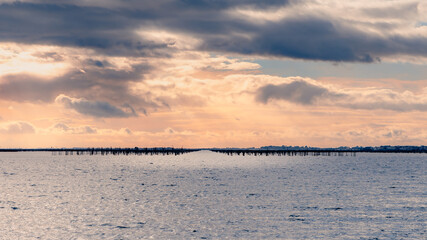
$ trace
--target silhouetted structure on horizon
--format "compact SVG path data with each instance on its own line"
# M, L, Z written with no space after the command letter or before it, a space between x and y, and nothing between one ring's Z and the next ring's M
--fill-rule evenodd
M133 148L52 148L22 149L0 149L0 152L51 152L55 155L99 155L135 155L177 155L190 152L198 151L200 149L186 149L182 148L178 149L174 148L140 148L137 147Z
M51 152L55 155L140 155L176 155L203 150L207 150L215 152L222 153L229 155L243 155L241 156L252 155L256 156L260 155L299 156L354 156L359 152L386 153L427 153L427 146L390 146L371 147L349 147L327 148L288 146L266 146L259 148L169 148L158 147L156 148L141 148L137 147L131 148L42 148L24 149L18 148L0 149L0 152Z

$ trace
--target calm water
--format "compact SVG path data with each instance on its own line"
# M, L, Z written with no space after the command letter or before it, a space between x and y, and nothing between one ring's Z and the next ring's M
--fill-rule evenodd
M206 151L175 156L54 156L49 153L0 153L0 239L228 239L427 239L427 154L359 154L355 157L247 156L229 156Z

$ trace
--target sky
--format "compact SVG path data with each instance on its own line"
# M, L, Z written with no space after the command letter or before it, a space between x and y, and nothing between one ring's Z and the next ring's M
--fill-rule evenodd
M388 0L360 0L350 1L328 0L275 0L267 1L245 0L74 0L26 0L22 1L0 0L0 148L69 147L255 147L270 145L336 147L340 146L427 145L427 5L426 1Z

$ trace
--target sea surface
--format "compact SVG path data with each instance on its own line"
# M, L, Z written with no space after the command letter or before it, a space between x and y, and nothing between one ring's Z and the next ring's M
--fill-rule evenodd
M427 154L403 154L359 153L355 156L231 156L208 151L199 151L176 156L147 156L55 155L45 152L0 153L0 239L208 239L427 239Z

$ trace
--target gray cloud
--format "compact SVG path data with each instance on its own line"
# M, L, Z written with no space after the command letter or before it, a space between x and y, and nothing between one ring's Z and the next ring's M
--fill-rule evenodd
M71 127L63 123L57 123L51 128L74 134L95 134L97 133L97 129L89 126L77 127Z
M372 17L379 18L410 18L417 14L418 12L418 7L419 3L413 2L411 3L397 4L395 3L394 2L392 6L388 6L381 8L364 8L363 7L362 12Z
M58 90L56 84L46 82L41 79L35 77L30 75L24 74L18 75L12 75L4 77L2 83L0 83L0 98L15 101L48 101L52 99L52 93Z
M136 92L131 89L133 85L144 81L146 72L147 74L154 68L145 63L135 64L129 69L118 70L113 68L112 64L106 60L100 59L90 58L82 60L82 69L77 70L73 70L61 76L51 79L44 79L33 75L23 74L5 75L0 80L0 99L18 102L33 102L37 103L54 102L58 95L63 94L69 96L80 97L92 102L99 102L114 103L115 106L122 106L122 108L134 109L136 115L139 113L145 115L160 108L168 108L179 105L195 105L199 106L205 103L203 99L197 96L193 95L180 94L174 97L167 93L163 96L156 96L151 93L149 89ZM170 90L164 89L165 93Z
M33 56L43 60L43 61L52 62L60 62L64 60L63 56L55 52L41 52L33 54Z
M50 44L94 49L100 53L108 55L137 56L164 56L174 51L174 43L155 42L135 33L139 30L152 29L185 33L201 40L201 45L195 47L200 50L215 51L253 55L261 55L314 60L360 62L370 62L377 61L382 57L397 55L427 56L427 38L423 36L408 36L391 32L376 33L359 28L350 22L346 22L336 16L308 13L294 17L287 17L279 21L260 24L248 19L237 18L226 11L240 7L256 9L264 9L298 5L302 1L288 1L284 0L268 1L241 0L231 1L221 1L206 0L201 1L185 0L133 1L108 1L103 4L89 6L88 2L76 1L74 6L67 1L45 1L5 3L0 5L0 31L0 41L12 41L16 42ZM363 10L366 14L377 18L386 17L390 7L384 8L367 8ZM405 15L417 14L417 4L403 5ZM393 9L391 15L396 16L402 9ZM380 30L384 21L376 26ZM96 62L97 66L102 67L101 62Z
M151 67L146 64L135 65L129 70L117 70L105 67L109 65L107 61L94 60L90 59L86 61L86 66L83 71L79 70L71 71L64 75L50 80L47 80L28 75L23 74L4 76L0 84L0 98L20 102L30 101L33 102L52 102L59 94L64 93L70 95L76 95L94 101L96 100L101 101L115 102L123 105L128 104L139 106L135 109L139 112L145 113L147 108L155 108L159 106L146 96L136 95L129 89L131 83L139 82L144 79L144 74L150 71ZM97 66L102 64L104 67ZM91 66L88 62L93 63Z
M186 8L207 9L209 10L214 9L216 10L221 9L225 9L238 6L250 6L258 8L268 8L275 7L288 4L291 1L287 0L271 0L267 1L249 0L179 0L174 2L175 4Z
M125 105L121 107L114 106L107 102L95 101L89 101L85 99L81 98L74 98L61 94L55 100L55 102L62 104L66 107L74 110L84 115L86 115L101 118L114 118L133 117L137 115L134 109L129 105Z
M110 67L112 66L108 61L104 60L88 59L86 62L87 65L97 67L99 68Z
M380 61L382 57L386 57L400 54L416 56L427 56L427 38L419 35L409 36L398 34L381 34L370 32L366 32L349 24L345 24L333 19L321 18L314 16L306 16L297 18L286 18L279 22L272 23L265 25L251 25L245 22L227 24L227 30L220 30L216 35L204 34L202 37L204 41L200 48L204 50L229 52L252 55L259 55L281 57L289 57L297 59L317 60L341 62L371 62ZM253 36L249 38L244 34ZM237 35L233 32L242 33ZM207 30L209 26L205 26Z
M405 131L401 130L391 130L387 133L383 134L383 136L389 138L393 138L400 137L404 135Z
M269 84L261 87L256 90L256 101L266 104L272 100L282 100L302 105L325 106L337 106L346 108L357 109L375 110L382 109L402 112L409 111L427 111L427 94L421 94L417 95L409 91L401 93L386 89L335 89L304 79L295 79L289 82L277 85Z
M158 0L154 1L146 0L132 0L118 1L114 0L94 1L76 0L72 2L78 6L93 7L99 7L111 9L115 9L120 8L124 10L147 10L147 15L149 10L154 10L149 16L155 15L156 13L160 12L165 15L170 9L174 9L182 11L190 9L191 10L212 10L216 11L235 7L242 6L261 8L269 8L276 7L297 2L307 2L304 0L271 0L267 1L249 0ZM69 4L70 1L66 0L21 0L20 2L47 4L58 4L60 5ZM169 14L174 14L174 12L170 12Z
M204 106L206 103L206 99L202 98L201 96L195 95L178 94L175 96L162 96L155 99L161 102L161 103L168 108L176 106L199 106L197 107Z
M87 127L84 127L84 133L91 134L96 134L97 132L97 130L89 126L85 126Z
M147 12L141 11L133 14L130 10L124 11L99 7L81 6L61 3L55 4L14 2L9 4L5 3L0 5L0 20L3 24L0 25L0 40L28 43L51 44L63 46L70 46L87 48L91 48L107 55L146 56L150 56L157 55L156 51L169 47L163 43L157 43L144 39L135 33L135 29L142 27L146 16L152 15Z
M0 133L13 134L28 134L35 133L35 129L34 126L29 123L20 121L21 122L13 122L5 124L4 123L1 127L0 125Z
M67 125L63 123L58 123L54 125L53 128L63 130L61 131L65 131L65 132L70 130L71 128Z
M267 103L271 99L279 99L301 104L307 105L316 104L317 99L326 98L338 97L339 95L335 93L332 93L327 89L323 87L314 85L303 80L298 80L291 82L278 85L269 84L258 89L256 99L260 102Z
M133 133L129 128L125 128L123 129L128 135L132 135Z

